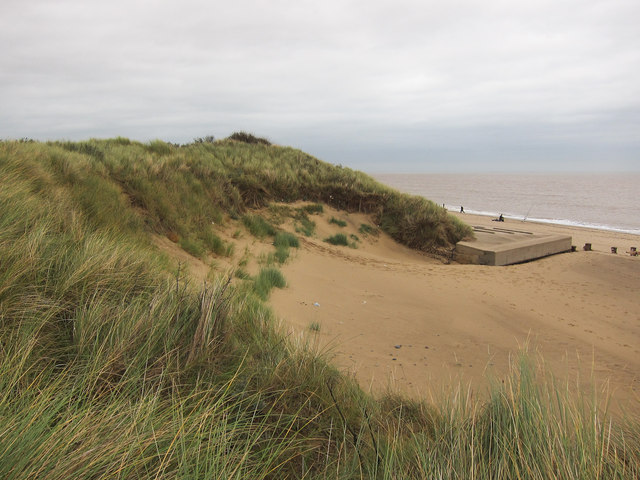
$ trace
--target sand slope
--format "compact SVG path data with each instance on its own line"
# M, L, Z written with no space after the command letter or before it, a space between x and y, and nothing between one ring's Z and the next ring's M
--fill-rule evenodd
M575 246L591 241L594 251L558 255L524 264L505 267L447 264L398 245L385 236L361 238L358 249L331 246L321 240L328 234L343 231L356 234L358 225L369 220L363 215L348 215L328 209L322 218L317 217L318 231L314 238L304 239L298 253L282 268L289 285L286 289L273 292L271 302L277 314L294 330L315 338L320 347L328 350L338 365L354 374L364 387L379 391L390 386L411 394L425 395L459 378L471 382L474 389L482 390L488 373L505 374L511 357L526 343L531 352L539 353L551 370L561 376L581 371L583 377L593 372L599 386L607 379L617 401L637 403L640 384L640 258L623 254L632 246L640 247L640 237L599 231L509 221L505 224L540 232L565 233L573 236ZM489 218L465 215L463 220L472 225L492 225ZM327 222L332 215L349 220L349 226L342 229ZM610 254L610 246L618 246L619 255ZM313 324L320 325L317 332L309 328Z

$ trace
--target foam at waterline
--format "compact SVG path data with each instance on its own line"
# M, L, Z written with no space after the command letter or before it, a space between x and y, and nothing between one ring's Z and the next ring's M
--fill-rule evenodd
M537 223L550 224L572 227L584 228L636 235L640 235L640 229L627 229L609 225L599 224L595 224L564 219L552 219L532 217L528 217L524 220L524 215L516 215L500 212L501 213L468 209L465 209L465 213L482 216L492 217L497 218L502 213L505 219L514 220L526 223L528 221ZM447 210L455 212L459 212L459 208L446 206Z

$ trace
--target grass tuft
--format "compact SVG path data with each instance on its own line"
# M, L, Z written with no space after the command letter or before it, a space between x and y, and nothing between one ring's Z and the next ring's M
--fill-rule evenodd
M324 212L324 208L322 204L316 203L312 204L309 204L302 207L300 207L300 210L308 214L320 214Z
M348 237L344 234L340 233L324 239L324 241L333 245L349 246L347 245L349 245Z
M377 236L379 233L378 229L368 224L361 224L359 228L359 233L360 233L366 237L366 236L370 235Z
M277 268L271 267L265 267L260 270L254 281L254 291L261 299L265 300L268 298L270 291L274 288L283 288L287 285L283 275Z
M336 217L331 217L331 220L330 218L329 223L338 225L340 227L345 227L347 226L347 222L343 220L335 218Z
M268 236L275 236L277 232L275 227L262 217L256 214L247 214L242 217L243 223L252 235L258 238L262 239Z
M301 233L306 236L309 237L313 236L316 226L315 222L310 219L307 213L303 210L299 210L296 214L294 223L296 232Z
M281 247L281 246L297 248L299 247L299 239L294 235L288 232L281 231L275 235L274 244L277 247Z

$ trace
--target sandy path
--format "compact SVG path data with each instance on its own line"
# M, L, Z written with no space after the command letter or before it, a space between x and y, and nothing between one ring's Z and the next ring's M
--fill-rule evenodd
M568 233L580 250L575 253L558 255L526 264L504 267L445 264L399 246L384 236L375 241L363 240L358 250L331 246L320 239L336 228L318 220L320 230L316 238L305 239L295 257L282 268L290 286L272 294L271 302L277 314L295 330L314 337L321 348L328 349L336 364L354 374L363 386L378 391L390 386L411 394L424 395L460 378L481 389L489 372L501 375L507 371L509 358L528 342L529 351L539 352L551 370L561 375L581 371L583 377L593 370L598 384L608 379L616 400L638 402L640 387L640 258L623 254L632 246L640 246L640 237L592 230L507 221L505 225L540 232ZM491 225L490 218L465 215L463 220L472 225ZM351 215L349 228L354 228L366 217ZM585 252L580 249L585 242L592 242L594 252ZM618 246L619 255L610 254L610 246ZM315 323L320 326L317 333L308 327Z

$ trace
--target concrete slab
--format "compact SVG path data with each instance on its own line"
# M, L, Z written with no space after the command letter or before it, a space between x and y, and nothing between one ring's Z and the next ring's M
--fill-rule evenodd
M454 254L454 260L463 263L500 266L520 263L559 253L571 251L572 237L564 235L550 234L536 234L523 230L510 229L500 226L490 228L486 227L474 226L476 240L457 242Z

